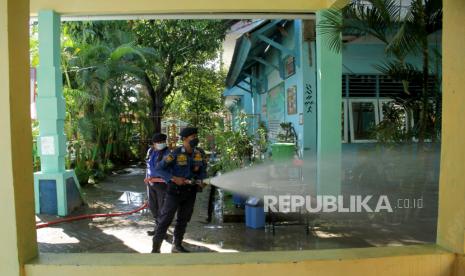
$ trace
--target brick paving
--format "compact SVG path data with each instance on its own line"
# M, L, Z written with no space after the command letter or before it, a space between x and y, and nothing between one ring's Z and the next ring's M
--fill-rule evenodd
M208 191L199 194L192 220L188 227L185 239L187 247L196 252L224 252L286 250L301 250L305 249L383 246L395 246L412 244L433 243L435 238L435 217L412 221L404 224L371 222L365 218L361 220L334 220L330 222L322 222L307 235L301 226L277 227L275 236L267 229L250 229L245 227L243 222L223 223L219 213L213 223L205 224ZM153 225L150 213L146 210L126 217L99 218L55 225L55 226L37 230L37 238L40 252L60 253L97 252L149 253L151 249L151 238L145 232L152 229ZM139 207L145 198L144 170L132 167L129 174L111 176L101 183L83 188L83 194L86 204L71 215L129 211ZM58 217L47 215L37 215L37 221L51 221ZM162 253L170 253L170 243L163 242Z

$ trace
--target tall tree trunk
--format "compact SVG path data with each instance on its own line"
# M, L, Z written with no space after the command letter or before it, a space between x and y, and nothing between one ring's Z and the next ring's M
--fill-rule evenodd
M196 92L195 103L195 116L194 127L198 127L198 126L200 119L199 120L200 114L200 110L199 106L200 106L199 102L199 98L201 90L201 80L199 76L198 82L197 93Z
M420 112L419 141L419 145L421 149L423 146L426 135L428 120L428 97L429 93L428 89L429 75L429 56L428 43L426 39L423 43L423 66L422 71L423 69L422 84L422 91L421 108Z
M155 134L161 132L161 123L163 107L162 105L163 99L162 99L160 91L157 91L152 99L152 105L151 114L154 130Z
M164 103L164 99L173 91L174 87L175 78L185 72L181 70L180 72L174 73L173 70L175 62L168 54L166 67L164 70L164 75L159 81L159 82L155 89L147 73L144 74L144 81L151 99L152 104L151 109L151 117L153 124L154 133L161 132L161 122L163 113Z
M154 133L161 132L161 128L162 108L163 108L162 101L163 103L162 91L160 91L160 89L155 90L148 75L146 73L144 76L144 82L151 99L151 110L150 115L153 126L153 129Z

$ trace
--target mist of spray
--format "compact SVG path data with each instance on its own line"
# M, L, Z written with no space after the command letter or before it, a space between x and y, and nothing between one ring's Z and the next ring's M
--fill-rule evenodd
M323 161L317 162L316 158L304 159L302 166L294 166L291 161L278 163L272 162L252 166L219 175L211 179L211 184L236 194L261 198L265 195L316 195L322 187L317 187L317 173L323 171L327 173L341 173L341 183L322 183L318 185L339 185L342 194L363 194L402 193L408 189L410 193L415 192L419 195L424 194L424 191L434 191L437 187L439 171L439 148L434 148L421 153L412 146L392 149L381 149L372 146L365 148L361 148L356 151L345 151L340 158L327 158Z

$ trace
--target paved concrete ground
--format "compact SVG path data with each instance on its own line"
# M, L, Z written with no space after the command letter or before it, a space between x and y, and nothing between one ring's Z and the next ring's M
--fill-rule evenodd
M185 241L187 246L194 251L203 252L209 251L224 252L290 250L383 246L395 246L426 243L433 243L436 235L436 216L437 192L433 190L429 196L432 210L404 211L393 214L376 216L361 214L355 216L341 215L331 215L314 220L312 231L307 235L304 226L277 226L275 235L268 229L257 230L246 228L244 223L222 223L221 210L221 202L217 202L217 210L215 220L210 224L205 223L207 205L208 191L199 194L192 220L188 227ZM62 224L37 230L40 252L131 252L148 253L151 249L151 238L145 233L153 227L150 214L148 210L124 217L102 218ZM145 197L144 169L131 168L128 174L110 176L102 183L84 188L84 196L87 204L72 214L118 212L132 210L141 205ZM49 221L57 218L53 216L39 215L36 221ZM163 254L170 252L170 243L164 242L162 249Z

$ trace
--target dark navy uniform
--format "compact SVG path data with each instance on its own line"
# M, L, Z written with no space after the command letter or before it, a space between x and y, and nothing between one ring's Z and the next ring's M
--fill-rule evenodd
M154 244L161 243L166 234L168 228L177 212L176 223L174 233L174 244L181 244L186 230L187 224L190 220L192 215L197 192L199 186L195 184L191 184L177 185L171 180L173 176L185 178L191 180L202 180L206 178L206 171L204 157L199 149L194 148L192 153L188 153L185 148L182 146L177 148L165 157L162 161L158 163L158 167L166 172L167 191L164 204L161 212L157 229L153 239Z
M156 150L151 147L148 151L146 156L147 170L146 177L155 178L160 178L160 181L155 182L151 182L147 184L147 191L149 208L153 216L156 223L158 224L161 211L164 201L166 190L166 182L163 180L168 176L164 171L157 168L157 163L162 161L164 157L165 157L169 154L169 150L166 148L162 150Z

